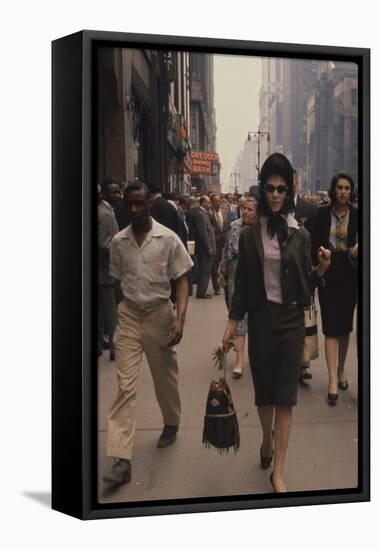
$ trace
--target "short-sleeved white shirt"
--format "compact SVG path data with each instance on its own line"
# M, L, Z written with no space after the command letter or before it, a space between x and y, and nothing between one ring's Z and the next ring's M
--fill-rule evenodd
M110 275L120 281L122 293L125 298L140 306L148 306L170 298L171 291L170 280L179 278L191 269L193 263L180 238L172 231L151 218L152 226L140 248L138 245L130 225L114 236L110 246Z

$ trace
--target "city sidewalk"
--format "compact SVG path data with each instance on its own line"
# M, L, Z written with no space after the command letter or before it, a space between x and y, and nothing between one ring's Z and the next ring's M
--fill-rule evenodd
M270 469L264 472L259 465L259 451L261 443L261 432L254 402L252 382L247 357L244 376L238 380L232 380L233 352L228 353L228 377L240 424L241 446L236 455L233 451L221 456L214 448L207 449L202 444L203 419L207 394L211 380L220 376L210 357L213 350L220 341L225 327L227 312L223 296L214 296L212 300L190 299L183 340L177 348L181 378L182 422L175 444L165 449L157 449L156 444L162 428L161 414L155 398L149 369L144 358L141 367L136 411L137 427L132 465L133 473L130 484L112 488L102 481L103 474L110 466L110 459L105 457L105 440L106 418L117 389L114 363L108 361L108 351L100 358L98 370L99 398L99 420L98 443L99 455L98 498L99 502L124 502L266 493L272 491L269 479ZM290 491L350 488L357 486L358 475L357 404L357 357L355 331L352 335L346 367L349 384L349 391L339 392L338 406L330 407L327 403L327 371L323 349L323 339L319 325L319 340L320 358L310 364L313 377L306 388L299 386L298 405L294 409L293 425L285 469L285 480Z

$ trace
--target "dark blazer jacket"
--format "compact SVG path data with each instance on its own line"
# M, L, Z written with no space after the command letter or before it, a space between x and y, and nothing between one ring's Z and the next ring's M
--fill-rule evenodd
M152 202L150 209L150 215L159 223L170 229L180 236L179 233L179 219L178 214L174 206L161 196L157 196Z
M312 259L315 266L317 262L317 251L321 245L325 248L330 249L329 239L331 224L331 206L319 208L315 219L312 237ZM348 248L352 248L357 243L358 220L358 210L349 205L350 215L349 213L348 233L347 244Z
M228 211L224 208L220 208L223 218L223 227L222 231L220 231L219 226L216 219L216 213L214 209L212 207L210 214L210 216L211 222L214 228L215 232L216 241L221 240L225 240L227 234L230 226L229 216L228 215Z
M188 209L185 214L186 216L186 221L188 226L189 232L189 240L196 240L196 219L199 214L200 208L198 207L195 207Z
M208 215L205 211L200 208L198 213L195 219L196 226L195 239L196 244L196 248L198 252L202 251L207 253L208 255L211 250L215 254L216 247L215 232L211 222Z
M238 320L242 319L245 313L251 309L258 308L266 303L267 299L264 281L264 255L260 219L242 229L239 244L239 255L235 280L235 289L229 314L229 318ZM324 282L312 268L311 255L311 245L309 233L305 228L301 227L299 229L289 228L286 246L282 247L281 280L283 304L290 304L294 302L305 307L310 305L314 288Z

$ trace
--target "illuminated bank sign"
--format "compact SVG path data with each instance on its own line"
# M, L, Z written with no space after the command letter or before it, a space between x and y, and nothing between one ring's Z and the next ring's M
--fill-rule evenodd
M191 150L192 174L201 174L213 176L218 175L219 171L219 154L215 153Z

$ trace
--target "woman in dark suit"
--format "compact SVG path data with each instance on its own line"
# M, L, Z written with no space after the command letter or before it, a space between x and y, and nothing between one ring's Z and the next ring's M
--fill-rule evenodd
M327 207L320 208L315 219L312 241L312 256L316 263L317 251L320 246L331 250L331 265L325 277L325 285L319 288L319 297L323 331L325 338L325 353L329 375L328 400L329 405L336 405L338 397L337 389L345 390L349 387L344 369L349 343L349 337L353 327L353 319L357 295L357 275L356 264L358 253L357 235L358 223L358 211L350 204L354 191L354 183L351 177L347 174L341 172L332 177L329 193L331 204Z
M283 154L273 153L263 164L260 176L260 196L258 204L258 220L242 230L239 245L239 256L235 281L235 288L229 313L229 318L223 338L223 345L226 352L235 334L237 322L248 312L248 337L249 357L255 392L255 400L263 433L263 440L260 452L261 468L269 468L274 455L274 466L270 479L274 492L287 492L283 477L284 464L292 420L292 407L296 405L297 397L298 378L302 360L304 341L304 307L310 305L313 289L320 284L330 261L330 252L321 247L319 251L319 266L312 270L310 236L306 229L299 226L291 213L294 209L293 169L287 158Z

